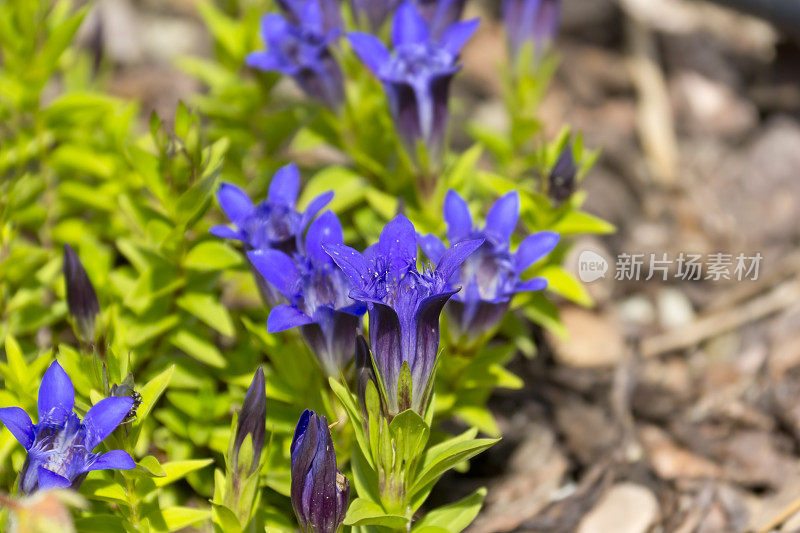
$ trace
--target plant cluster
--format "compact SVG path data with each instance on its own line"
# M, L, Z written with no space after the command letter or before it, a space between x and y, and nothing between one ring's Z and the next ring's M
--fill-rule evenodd
M206 87L167 119L153 115L142 125L138 105L103 92L109 69L103 57L72 44L90 6L76 10L69 0L11 0L0 4L0 331L4 346L0 396L0 485L16 498L0 512L5 526L56 521L67 504L77 531L176 531L190 526L222 532L279 531L462 531L478 515L486 490L435 509L425 501L446 471L467 469L471 459L494 444L501 435L487 402L496 388L520 388L524 383L505 367L515 354L534 355L533 327L565 334L546 291L587 306L592 302L580 284L561 266L572 234L610 232L611 226L581 210L585 197L578 185L595 157L568 128L548 142L536 112L557 61L551 47L559 14L558 0L503 0L510 55L500 68L509 127L497 132L467 118L450 91L463 66L463 50L479 27L479 19L463 20L466 0L233 0L198 5L214 43L213 58L185 57L178 64ZM51 492L57 498L39 514L30 512Z

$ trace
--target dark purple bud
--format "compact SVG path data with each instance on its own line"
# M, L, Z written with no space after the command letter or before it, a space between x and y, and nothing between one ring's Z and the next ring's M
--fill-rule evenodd
M572 150L572 142L567 142L560 154L556 163L552 169L549 176L548 193L550 198L557 202L561 202L569 198L575 190L576 184L577 169Z
M265 381L263 369L259 367L246 394L238 419L231 460L234 469L237 468L240 449L247 435L251 435L253 455L251 460L249 474L254 473L258 468L265 441L266 430L266 404Z
M99 304L95 290L79 258L68 244L64 248L63 266L69 312L75 322L78 334L84 341L89 342L93 341L95 337L95 320L100 311Z
M520 50L526 43L532 44L538 53L541 48L548 45L556 35L561 11L560 0L503 0L503 16L506 28L509 45L512 57L516 58Z
M298 422L291 447L291 497L292 505L301 528L304 532L323 533L335 533L344 519L349 501L349 483L346 477L337 469L336 456L326 418L306 409L301 416Z

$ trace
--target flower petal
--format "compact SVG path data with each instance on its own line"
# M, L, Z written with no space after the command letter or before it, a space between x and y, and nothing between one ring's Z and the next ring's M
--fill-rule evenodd
M241 226L248 217L254 212L254 207L252 202L245 192L237 186L227 183L223 183L218 190L217 197L220 206L230 220L238 226Z
M356 250L348 246L340 244L322 244L323 248L349 279L354 288L363 288L371 281L371 271L370 266L366 259Z
M352 48L366 66L377 76L379 75L385 65L390 61L391 57L389 52L381 40L374 36L366 33L352 32L347 35L348 39Z
M305 253L318 262L323 264L328 263L331 259L322 246L326 243L335 244L343 244L344 240L342 226L337 216L332 211L326 211L315 220L309 227L305 241Z
M426 298L421 302L415 317L416 331L416 350L417 356L411 365L412 379L412 409L419 413L423 413L430 391L431 379L437 356L440 338L440 314L445 304L456 291L450 291Z
M44 491L58 489L64 489L70 487L72 483L70 480L39 465L38 470L38 491Z
M447 193L444 205L444 217L448 227L447 235L451 245L468 237L472 230L472 218L467 204L461 196L455 191L451 189Z
M252 264L261 275L290 301L296 296L297 284L300 278L300 274L293 260L286 254L278 250L268 249L247 252L247 255Z
M441 47L445 49L454 56L458 56L466 43L473 35L477 29L480 23L480 19L474 19L457 23L450 26L443 31L439 41Z
M238 240L242 241L244 238L241 232L227 226L221 225L217 225L212 227L208 232L215 236L221 238Z
M38 395L38 404L39 424L45 421L57 424L63 423L67 416L72 413L74 405L74 388L69 377L57 361L54 361L43 376Z
M383 303L373 302L369 314L369 327L370 343L376 368L379 375L378 381L382 386L388 410L393 414L398 414L398 393L397 386L399 374L403 360L407 357L414 357L416 351L412 339L406 339L405 347L403 344L401 327L399 318L395 310ZM410 365L414 361L409 361Z
M300 224L296 231L299 240L307 225L312 221L319 211L325 207L334 197L334 191L329 191L324 193L323 193L313 199L306 208L303 213Z
M392 31L392 43L395 48L404 44L426 43L430 38L430 29L427 23L414 4L410 1L406 1L398 7L393 20Z
M518 283L515 288L515 292L521 292L538 291L543 290L547 287L548 283L545 278L537 277L529 280Z
M271 310L267 322L267 328L269 333L275 333L312 323L314 321L297 308L290 305L278 305Z
M103 399L91 407L84 418L83 423L86 433L86 447L89 452L93 449L117 428L132 408L133 404L133 399L129 397L109 397Z
M377 253L388 261L390 272L394 275L411 265L415 265L417 257L417 248L416 233L413 225L410 220L400 213L382 229L378 242Z
M560 235L554 232L544 231L527 236L520 244L514 256L514 268L517 273L521 273L548 254L555 248L560 239Z
M438 263L435 270L436 274L444 281L448 281L465 260L484 243L483 239L470 240L462 241L450 247L443 255L441 259Z
M279 204L294 207L298 196L300 184L300 175L298 167L293 162L276 171L269 185L268 197L269 203Z
M426 257L433 263L438 263L446 251L446 247L438 237L432 234L418 236L418 242Z
M6 407L0 409L0 420L27 451L33 443L35 436L34 431L34 427L28 414L22 409L18 407Z
M495 245L502 244L507 244L517 224L520 209L519 196L517 191L511 191L501 197L494 203L490 209L486 219L485 232Z
M281 61L280 58L270 51L256 51L247 55L245 59L245 64L249 67L268 72L280 72L289 75L293 74L293 69L287 68L288 66L285 62Z
M304 436L309 426L312 414L312 411L306 409L301 415L296 426L290 450L293 453L298 445L298 441L300 441Z
M84 469L84 472L109 469L130 470L137 466L131 456L126 452L122 450L113 450L103 454L94 456L94 460Z

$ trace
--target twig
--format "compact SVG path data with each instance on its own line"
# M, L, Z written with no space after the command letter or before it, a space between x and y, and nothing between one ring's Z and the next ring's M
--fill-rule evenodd
M800 279L795 278L777 286L765 295L755 298L742 306L717 312L701 318L684 327L645 339L642 343L642 353L645 358L653 357L666 353L689 348L709 339L742 326L748 323L759 320L793 305L800 301Z

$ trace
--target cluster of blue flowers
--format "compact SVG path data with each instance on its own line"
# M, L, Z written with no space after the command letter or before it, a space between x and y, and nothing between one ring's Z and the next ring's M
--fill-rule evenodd
M411 221L400 213L382 229L378 241L361 252L345 245L342 224L333 212L323 210L333 198L332 191L316 196L302 212L297 207L301 179L299 169L292 163L274 173L266 199L255 205L244 191L231 184L222 184L216 198L232 225L212 227L212 235L242 242L266 304L271 307L266 327L272 334L297 327L326 375L336 378L351 375L358 365L358 379L375 380L385 415L390 418L409 408L424 415L433 385L440 340L440 316L445 310L451 330L468 343L494 330L517 292L544 290L544 278L522 279L526 270L553 250L560 236L545 231L524 238L513 253L510 242L518 224L520 204L516 191L505 195L492 206L482 228L476 227L466 201L453 190L447 194L444 210L449 248L435 235L418 235ZM373 33L353 32L346 35L350 47L383 86L397 130L410 151L421 141L432 154L442 154L447 125L450 82L459 69L460 51L478 28L478 20L460 21L466 0L351 0L353 18ZM37 425L20 407L0 408L0 419L26 449L28 456L20 476L20 490L25 493L55 488L78 487L89 470L135 468L134 460L122 449L96 455L93 450L131 415L133 398L111 396L96 403L81 420L74 412L74 389L68 376L56 361L44 375L39 393ZM283 14L266 14L261 23L267 50L249 54L246 64L257 69L279 72L294 79L306 94L336 111L345 101L344 79L337 57L344 32L339 0L278 0ZM300 418L291 447L292 503L304 531L334 532L342 522L349 499L349 483L339 470L326 418L307 410ZM526 42L540 48L552 38L558 18L557 0L503 0L511 52L516 54ZM98 300L76 256L68 248L65 261L70 309L86 339L91 341ZM237 430L235 451L250 434L258 465L264 441L265 398L263 372L258 371L248 392ZM567 149L551 175L551 187L566 196L574 164ZM377 36L391 18L391 48ZM369 346L360 336L365 312L368 316ZM418 248L422 249L430 263L419 261ZM357 352L361 355L357 365L350 364Z
M348 43L365 65L383 85L397 131L411 153L415 153L416 143L420 140L434 158L441 155L449 116L448 106L451 81L460 68L459 55L478 27L478 19L461 22L466 0L350 0L353 17L372 33L352 32L347 34ZM267 49L248 55L247 64L256 69L281 73L292 78L308 96L335 110L342 106L345 94L342 72L336 59L339 37L344 33L338 0L280 0L284 14L268 14L262 20L262 33ZM561 8L558 0L502 0L511 54L515 57L526 43L531 43L538 50L546 46L555 35ZM391 16L391 52L377 35Z

